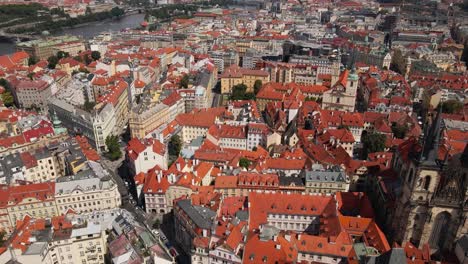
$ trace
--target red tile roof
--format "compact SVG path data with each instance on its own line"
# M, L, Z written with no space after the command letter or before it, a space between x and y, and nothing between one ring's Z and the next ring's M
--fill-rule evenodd
M171 185L170 184L167 178L159 167L157 167L148 171L147 176L146 176L143 188L143 193L147 194L148 193L165 193L169 187Z
M132 160L136 160L140 154L148 148L150 147L153 152L158 154L162 156L165 154L166 148L164 144L163 144L159 141L151 138L139 140L138 138L133 138L128 142L127 147L127 153L128 155Z
M262 225L267 224L267 215L270 214L298 215L307 215L320 216L325 218L336 215L336 207L334 198L330 196L321 196L297 194L275 193L262 193L250 192L248 200L250 204L249 211L249 230L258 229Z
M233 64L224 71L219 77L222 78L241 78L245 75L250 76L260 76L264 77L269 76L268 72L267 72L263 70L256 70L241 68L237 65Z
M214 124L216 118L226 111L224 107L219 107L217 108L211 108L198 110L198 108L190 113L179 114L176 118L177 122L182 126L188 126L203 127L208 129L210 126Z
M15 205L22 202L25 198L34 198L40 201L51 201L54 199L55 189L55 182L47 182L45 183L41 183L25 185L15 186L9 188L9 196L8 198L9 202Z
M27 152L22 152L20 155L21 159L23 163L27 170L28 169L38 166L36 165L38 164L36 159L31 153Z

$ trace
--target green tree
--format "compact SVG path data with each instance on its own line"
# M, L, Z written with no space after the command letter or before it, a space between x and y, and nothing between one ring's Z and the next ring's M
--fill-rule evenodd
M85 103L83 104L83 108L87 111L89 112L93 110L96 104L94 103L96 102L90 102L89 100L85 100Z
M58 51L56 56L57 56L58 59L60 60L60 59L69 57L71 55L67 52L62 51Z
M232 92L231 99L234 100L243 100L245 97L247 89L247 87L246 85L242 83L243 84L239 84L232 87Z
M254 87L253 85L254 91L255 96L258 93L262 86L262 81L260 80L256 80L254 83Z
M190 75L186 74L181 78L179 85L180 88L188 88L189 82L189 76Z
M122 155L122 151L121 153L120 146L118 136L114 135L111 135L106 138L105 143L108 150L107 155L109 159L113 161L118 160Z
M1 94L2 101L5 106L8 107L14 106L14 100L13 96L10 91L5 91L5 92Z
M362 154L362 159L366 160L369 153L378 152L384 151L385 147L386 137L384 134L373 132L372 133L368 133L363 135L361 140L363 145Z
M171 138L168 145L169 151L169 155L174 156L179 156L179 154L182 148L182 142L181 138L177 135L175 135L171 137Z
M244 157L241 157L239 160L239 166L244 168L246 169L250 166L251 162L250 160Z
M443 114L444 113L452 114L460 112L463 108L463 106L464 106L462 102L455 100L447 100L441 104Z
M11 91L11 86L10 84L6 79L2 78L0 80L0 86L1 86L5 89L4 93L1 94L2 101L5 106L8 107L14 106L14 98Z
M112 11L110 11L112 16L118 18L119 18L124 15L124 10L118 7L115 7L110 10Z
M28 66L35 65L38 61L37 57L33 56L30 56L28 59Z
M392 125L391 129L394 136L395 137L399 139L404 139L409 129L407 125L393 124L395 125Z
M91 54L91 58L96 61L97 59L98 61L101 57L101 55L99 51L92 51Z
M47 59L48 63L48 68L53 69L55 69L56 65L57 65L58 61L59 60L57 56L51 55L53 56L51 56Z
M406 65L406 61L401 51L402 50L396 49L393 54L392 59L390 66L390 70L394 71L400 74L404 74L405 73Z

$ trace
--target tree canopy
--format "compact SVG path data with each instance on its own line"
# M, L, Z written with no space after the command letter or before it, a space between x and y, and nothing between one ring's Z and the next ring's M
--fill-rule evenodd
M30 56L28 59L28 66L35 65L38 61L37 57L33 56Z
M71 55L67 52L62 51L58 51L56 57L57 55L58 60L60 60L60 59L69 57Z
M443 113L454 114L459 112L463 109L463 105L464 106L462 102L455 100L447 100L447 101L441 103L442 111Z
M361 140L363 145L362 154L362 159L367 159L367 157L369 153L378 152L384 151L385 147L386 137L384 134L373 132L371 133L367 133L362 136Z
M392 125L391 129L393 134L395 138L402 139L404 139L409 129L407 125L406 125L394 124L396 125Z
M174 156L179 156L182 146L182 142L181 138L177 135L175 135L171 137L171 138L168 145L169 151L169 155Z
M179 85L180 88L188 88L189 82L189 76L190 75L186 74L181 78Z
M258 93L262 86L262 81L260 80L256 80L254 83L254 87L253 85L254 91L255 96Z
M5 79L1 78L0 81L0 86L1 86L6 90L1 94L1 98L3 103L6 107L8 107L14 106L14 98L11 92L11 86L9 82Z
M255 94L250 92L245 92L247 91L247 87L246 85L242 83L243 84L239 84L232 87L232 91L231 98L233 100L251 100L255 99Z
M250 166L251 162L250 160L244 157L241 157L239 160L239 166L244 168L246 169Z
M51 69L55 69L56 65L57 65L58 61L59 60L57 56L51 55L53 56L51 56L47 59L48 63L48 68Z
M112 16L118 18L119 18L124 15L125 11L124 13L124 10L118 7L115 7L110 10L112 11L110 11Z
M118 159L121 158L122 154L121 150L120 149L119 139L118 136L114 135L111 135L106 138L105 143L108 150L107 155L109 159L113 161Z
M96 61L97 59L98 61L101 57L101 55L99 51L92 51L91 54L91 58Z

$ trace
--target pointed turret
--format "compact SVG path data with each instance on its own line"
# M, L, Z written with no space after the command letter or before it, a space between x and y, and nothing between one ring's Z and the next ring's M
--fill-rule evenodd
M432 166L437 165L438 155L440 144L441 131L442 123L442 119L441 115L442 115L441 109L440 107L435 120L432 124L430 131L426 137L424 144L425 148L423 150L423 154L425 158L424 165L428 166Z

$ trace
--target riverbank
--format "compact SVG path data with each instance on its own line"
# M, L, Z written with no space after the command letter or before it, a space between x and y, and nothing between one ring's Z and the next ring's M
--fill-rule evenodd
M85 24L78 27L69 28L61 30L55 33L54 36L67 35L72 35L79 36L85 39L89 39L100 34L104 32L113 31L117 32L127 28L137 28L144 19L144 14L139 14L138 12L129 14L118 20L97 21ZM15 49L15 43L7 39L1 40L0 38L0 55L3 55L13 53Z
M4 29L5 33L20 34L41 34L46 31L54 33L63 29L82 25L83 24L97 22L101 22L108 19L121 18L125 15L125 10L118 7L113 7L110 11L106 11L95 13L89 13L85 15L58 20L55 20L51 18L48 18L42 21L31 24L25 25L16 25L13 27Z
M52 33L55 36L64 35L61 32L75 29L79 29L85 27L96 25L108 22L112 23L126 18L135 15L137 15L142 14L137 11L132 11L130 12L125 14L119 18L115 19L116 18L110 18L98 21L92 21L72 26L64 27ZM142 15L143 17L144 19L144 15Z

